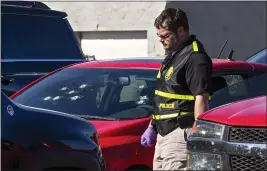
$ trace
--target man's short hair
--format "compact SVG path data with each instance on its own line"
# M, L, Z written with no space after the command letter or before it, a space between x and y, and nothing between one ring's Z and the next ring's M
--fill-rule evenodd
M184 31L188 32L189 30L189 26L187 17L186 13L182 10L178 8L179 9L169 8L165 8L161 13L155 20L154 25L157 29L162 28L166 29L175 33L177 32L178 27L182 26L184 29Z

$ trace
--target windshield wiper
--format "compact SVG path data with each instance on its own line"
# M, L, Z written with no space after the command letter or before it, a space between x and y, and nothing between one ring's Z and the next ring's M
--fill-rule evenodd
M118 121L121 119L117 118L105 117L98 116L84 115L75 115L84 119L95 120L105 120L114 121Z

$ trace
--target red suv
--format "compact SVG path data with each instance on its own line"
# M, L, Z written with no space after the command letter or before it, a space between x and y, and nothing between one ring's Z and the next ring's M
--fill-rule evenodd
M72 114L85 119L95 125L99 134L101 146L108 170L147 169L151 169L154 152L154 147L148 148L143 147L140 142L141 136L147 127L151 118L153 111L153 101L157 74L162 62L163 58L139 58L135 59L128 59L87 62L63 68L32 83L11 97L15 101L24 105L58 111ZM213 59L213 91L215 92L220 89L261 74L267 71L266 65L248 63L243 61L236 61L221 59ZM214 107L224 104L228 101L214 101ZM235 98L241 98L245 95L240 87L241 93L234 94Z

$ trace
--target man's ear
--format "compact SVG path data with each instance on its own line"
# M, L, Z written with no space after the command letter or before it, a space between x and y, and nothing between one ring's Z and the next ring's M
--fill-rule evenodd
M178 26L177 33L178 36L183 36L184 32L184 28L181 26L179 28Z

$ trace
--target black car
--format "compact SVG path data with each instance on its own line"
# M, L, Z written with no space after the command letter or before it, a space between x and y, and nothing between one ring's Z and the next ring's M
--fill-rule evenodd
M1 69L2 71L1 76L2 90L9 96L13 94L26 85L47 73L67 65L87 61L80 47L79 42L67 19L67 14L64 12L56 11L51 9L42 2L26 1L1 1Z
M78 117L64 113L24 106L10 100L2 91L1 96L2 100L1 105L1 153L1 170L32 170L36 171L45 170L89 170L100 171L105 169L105 164L102 156L102 152L99 145L98 134L94 126L89 122Z

